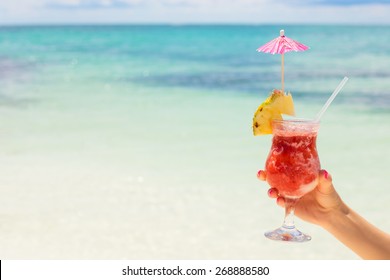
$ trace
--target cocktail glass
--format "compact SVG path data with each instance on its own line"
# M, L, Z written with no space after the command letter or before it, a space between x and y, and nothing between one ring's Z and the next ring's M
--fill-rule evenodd
M267 181L270 186L277 189L280 196L284 197L285 201L285 216L283 224L280 228L265 233L266 237L273 240L303 242L311 240L310 236L303 233L296 228L294 224L294 212L296 202L303 196L314 189L318 183L320 164L316 146L316 140L320 122L311 120L273 120L272 124L273 134L271 149L267 159L265 168Z

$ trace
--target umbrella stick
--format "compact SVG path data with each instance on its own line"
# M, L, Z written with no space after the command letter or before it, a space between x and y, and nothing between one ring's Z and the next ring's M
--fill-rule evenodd
M281 57L281 77L282 91L284 94L284 54L282 54Z

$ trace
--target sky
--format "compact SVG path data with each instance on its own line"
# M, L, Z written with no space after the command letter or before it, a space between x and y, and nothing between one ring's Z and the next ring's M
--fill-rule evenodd
M98 23L102 24L143 23L191 24L226 23L261 24L266 23L305 23L332 24L336 23L351 24L390 24L390 0L0 0L0 25L19 24L91 24Z

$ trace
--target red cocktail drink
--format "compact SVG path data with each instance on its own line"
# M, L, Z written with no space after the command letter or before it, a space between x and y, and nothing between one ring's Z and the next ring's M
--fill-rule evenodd
M320 163L317 151L316 144L317 133L319 128L319 122L299 120L274 120L272 123L272 129L273 133L272 146L266 162L266 175L267 181L272 188L276 188L280 196L285 197L285 205L286 213L284 222L281 228L265 233L266 237L276 240L302 242L311 240L310 236L304 234L296 229L293 221L294 211L294 206L298 199L307 193L311 191L317 186L320 168Z
M316 145L317 132L319 127L319 123L310 121L273 121L273 137L271 150L266 163L267 181L271 187L276 188L281 196L288 198L296 199L301 197L315 188L318 182L318 175L320 168L320 162L318 156Z

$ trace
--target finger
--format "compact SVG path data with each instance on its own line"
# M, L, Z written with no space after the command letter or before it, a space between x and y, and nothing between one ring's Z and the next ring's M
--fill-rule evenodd
M318 187L318 191L324 194L329 194L335 191L332 183L332 178L330 174L325 170L320 170Z
M258 179L264 181L266 180L266 172L263 170L259 170L257 174Z
M271 198L277 198L278 196L278 190L274 188L270 188L268 191L268 196Z
M285 207L285 199L282 197L278 197L276 201L277 205L283 207Z

